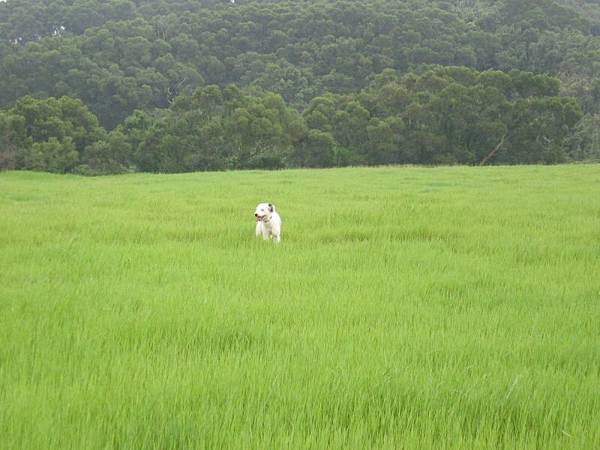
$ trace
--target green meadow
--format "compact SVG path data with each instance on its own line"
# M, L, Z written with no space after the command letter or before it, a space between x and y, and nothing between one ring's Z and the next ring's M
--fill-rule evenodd
M138 174L93 178L22 172L0 173L0 449L501 449L580 450L600 448L600 165L461 168L359 168L324 170L257 171L166 175ZM254 237L254 206L263 200L274 203L283 220L282 243L264 242Z

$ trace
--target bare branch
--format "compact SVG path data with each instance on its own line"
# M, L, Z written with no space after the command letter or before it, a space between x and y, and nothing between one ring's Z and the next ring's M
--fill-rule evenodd
M504 134L501 139L497 146L481 161L479 165L482 166L490 159L494 156L501 147L503 145L506 135L507 134Z

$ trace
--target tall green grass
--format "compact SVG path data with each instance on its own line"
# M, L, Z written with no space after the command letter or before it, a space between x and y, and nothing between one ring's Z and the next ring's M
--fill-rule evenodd
M185 449L199 448L298 449L600 449L600 165L553 167L445 168L391 168L150 175L87 178L31 173L0 173L0 449ZM284 221L281 245L254 239L254 205L262 201L274 202Z

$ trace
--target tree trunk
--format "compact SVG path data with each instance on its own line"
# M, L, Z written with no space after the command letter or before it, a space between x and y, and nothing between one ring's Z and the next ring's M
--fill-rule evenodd
M480 162L479 166L483 166L486 162L494 156L501 147L503 145L506 135L507 134L504 134L501 139L497 146Z

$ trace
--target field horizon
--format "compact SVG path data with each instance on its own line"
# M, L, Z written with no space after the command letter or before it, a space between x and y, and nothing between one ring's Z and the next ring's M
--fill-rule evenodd
M600 442L600 336L600 164L554 166L419 167L415 166L120 175L93 177L0 171L0 449L194 448L401 449L596 449ZM263 201L274 203L283 220L282 243L264 242L254 236L254 206Z

